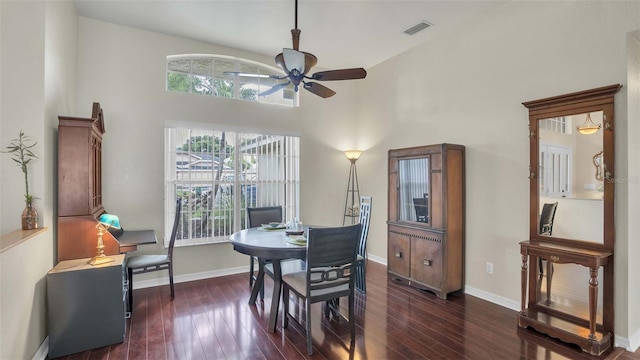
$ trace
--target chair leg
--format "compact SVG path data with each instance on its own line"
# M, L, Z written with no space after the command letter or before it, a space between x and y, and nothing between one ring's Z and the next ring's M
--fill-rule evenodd
M172 262L170 262L169 265L169 276L170 284L171 296L171 300L173 301L175 297L174 285L173 274L173 269Z
M360 291L361 293L366 294L366 270L364 261L361 261L357 263L356 268L356 289Z
M355 343L355 330L354 304L355 302L353 289L350 293L348 302L349 302L348 306L349 308L348 313L349 311L349 320L348 318L350 329L351 343Z
M133 310L132 306L133 298L132 288L133 282L133 272L131 268L128 268L128 299L129 311L132 312Z
M283 312L283 319L282 328L286 328L288 327L289 305L289 289L287 286L283 286L282 289Z
M312 355L313 353L312 345L311 324L311 304L309 300L310 299L305 299L306 309L306 327L307 347L308 355Z
M251 288L253 286L254 278L254 257L252 256L250 256L250 261L249 280L249 284Z

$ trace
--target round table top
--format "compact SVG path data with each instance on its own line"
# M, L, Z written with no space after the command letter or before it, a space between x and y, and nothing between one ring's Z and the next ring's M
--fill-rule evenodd
M307 246L291 244L287 241L288 237L284 229L278 230L266 230L258 228L251 228L236 232L231 235L230 240L235 250L244 254L250 255L266 259L305 258Z

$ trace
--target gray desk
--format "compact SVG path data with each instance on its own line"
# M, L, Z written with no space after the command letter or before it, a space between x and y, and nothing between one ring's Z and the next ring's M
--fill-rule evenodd
M287 242L287 237L284 230L261 230L257 228L243 230L232 234L230 240L235 250L241 253L257 257L259 264L257 277L252 289L249 304L254 305L260 289L264 282L264 266L266 260L271 260L273 264L274 284L270 314L269 318L268 331L274 333L278 314L281 289L281 279L282 273L280 261L286 259L306 259L306 246L294 245Z
M137 250L137 245L156 244L157 242L157 238L154 230L124 230L124 232L116 238L120 245L120 253L124 253Z

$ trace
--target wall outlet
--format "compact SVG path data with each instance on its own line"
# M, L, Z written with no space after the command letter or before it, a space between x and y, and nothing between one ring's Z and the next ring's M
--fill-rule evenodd
M493 263L491 262L486 262L486 266L485 270L487 274L493 274Z

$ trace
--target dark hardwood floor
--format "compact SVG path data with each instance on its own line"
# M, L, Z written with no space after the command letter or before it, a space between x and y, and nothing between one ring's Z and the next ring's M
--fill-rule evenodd
M437 298L434 294L400 285L387 279L386 267L370 262L367 271L367 296L356 292L356 309L357 339L353 348L349 348L349 335L347 322L322 316L320 304L314 304L312 323L314 352L313 359L582 359L640 359L640 350L633 354L620 349L600 357L588 356L575 347L567 345L533 331L519 331L516 322L516 312L469 295L454 293L446 301ZM127 325L126 339L124 343L71 355L62 359L298 359L307 358L305 337L291 325L286 329L280 329L282 314L278 317L278 326L274 335L267 332L272 282L267 280L265 286L265 301L252 306L247 303L249 297L248 274L241 274L176 285L176 299L170 302L169 286L134 290L134 311Z

